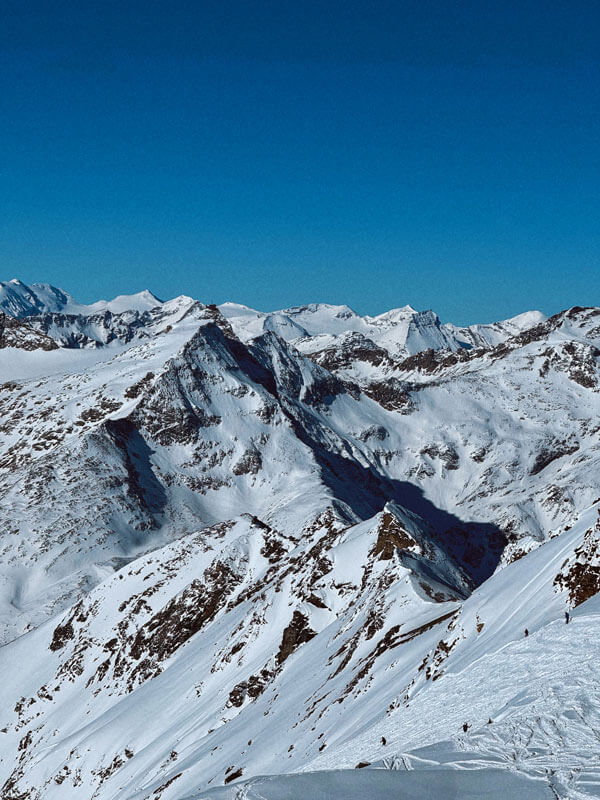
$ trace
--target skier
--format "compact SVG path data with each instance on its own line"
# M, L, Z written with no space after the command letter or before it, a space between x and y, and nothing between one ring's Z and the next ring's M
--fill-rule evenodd
M524 631L524 635L527 637L529 634L527 627Z
M568 610L566 610L565 613L565 624L569 624L570 616L570 614Z
M384 747L387 743L387 742L386 738L382 736L381 739L381 743Z
M468 730L470 726L469 725L466 721L463 725L463 731L466 733Z

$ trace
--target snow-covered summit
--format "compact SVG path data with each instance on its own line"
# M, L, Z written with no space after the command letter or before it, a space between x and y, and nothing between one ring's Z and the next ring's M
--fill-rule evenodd
M504 321L487 324L476 324L466 328L442 323L433 311L417 311L409 305L393 309L375 316L361 316L346 305L315 303L263 313L238 303L226 302L218 308L244 342L271 331L287 341L298 344L303 351L312 353L319 349L342 347L350 334L361 334L371 344L384 349L390 358L397 359L428 349L438 350L477 347L492 347L547 318L540 312L532 311ZM0 282L0 310L17 318L34 317L39 319L33 325L46 332L49 322L42 320L45 315L58 314L91 318L108 312L115 315L136 311L139 315L158 309L167 310L193 302L191 298L181 296L165 303L148 290L129 295L120 295L111 300L100 300L87 305L79 302L66 292L47 283L35 283L28 286L16 278L6 282ZM111 340L105 335L96 341ZM70 338L63 335L62 345ZM81 328L82 322L75 322L75 326Z
M0 309L14 317L24 317L48 311L59 312L77 303L69 294L46 283L36 283L29 286L15 278L7 282L0 282Z
M476 324L466 327L457 327L450 323L446 325L447 329L460 341L470 346L477 347L484 347L495 346L503 342L508 338L548 320L547 316L536 310L531 310L502 321L490 323Z
M103 300L87 305L77 302L71 295L47 283L34 283L29 286L16 278L6 282L0 282L0 309L16 317L27 317L47 312L77 315L93 315L107 310L117 314L128 310L145 311L164 304L148 289L132 295L121 295L109 301Z
M368 345L385 351L386 358L395 361L428 349L453 351L478 347L493 347L524 330L547 319L541 312L531 311L501 322L475 325L461 328L450 323L442 323L433 310L418 311L409 305L392 309L376 316L361 316L346 305L312 304L263 313L235 303L224 303L219 307L238 335L246 341L258 336L265 330L272 330L287 341L291 342L303 352L313 354L320 352L347 349L347 342L356 340L355 334L359 334Z
M384 326L388 324L396 324L397 322L412 318L418 311L408 304L404 306L392 309L375 316L366 316L365 319L370 323Z
M87 306L74 305L69 309L63 309L65 313L92 314L108 310L114 313L121 313L128 310L140 311L142 312L163 305L163 301L156 297L153 293L148 290L143 291L130 295L120 295L109 301L101 300Z

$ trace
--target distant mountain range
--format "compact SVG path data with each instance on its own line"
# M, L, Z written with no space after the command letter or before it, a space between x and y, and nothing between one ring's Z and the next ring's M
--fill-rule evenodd
M6 282L0 282L0 308L9 314L18 318L28 317L44 313L60 313L70 315L84 315L91 316L108 311L112 313L121 313L125 311L137 311L142 312L161 305L162 301L150 292L146 290L133 295L118 296L111 301L99 301L90 305L80 304L69 294L46 283L36 283L28 286L16 278Z
M265 313L229 302L218 307L184 296L163 302L149 291L83 306L51 284L0 283L0 738L0 797L7 800L121 800L387 798L471 797L576 798L600 796L600 698L596 681L600 614L600 308L571 308L551 317L532 311L502 322L459 327L407 306L364 318L345 306L315 304Z
M271 330L287 342L299 342L303 348L309 346L306 339L313 339L311 346L343 348L361 342L386 350L391 357L413 355L428 348L457 350L463 348L494 346L547 318L539 311L531 311L501 322L460 327L450 324L442 324L436 314L431 311L419 312L407 305L373 317L359 315L347 306L312 304L270 312L260 312L236 303L223 303L218 310L228 319L241 339L247 341ZM53 314L90 318L109 317L131 312L142 315L155 309L194 304L193 298L182 296L166 303L147 290L131 295L121 295L110 301L101 300L89 305L80 304L69 294L48 284L38 282L29 286L16 279L0 283L0 310L19 319L32 318L30 324L39 328ZM95 346L92 340L80 346ZM95 344L105 344L101 337ZM59 344L68 345L57 337Z

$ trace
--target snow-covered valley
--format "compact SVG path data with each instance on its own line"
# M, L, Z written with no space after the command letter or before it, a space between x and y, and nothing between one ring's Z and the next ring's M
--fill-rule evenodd
M9 800L143 800L382 798L485 797L568 798L600 797L600 692L596 666L600 645L600 308L573 308L549 318L535 311L501 322L459 328L406 306L375 317L362 317L347 307L318 304L266 313L228 302L217 308L185 296L164 302L147 292L83 306L54 286L0 283L0 677L0 796Z

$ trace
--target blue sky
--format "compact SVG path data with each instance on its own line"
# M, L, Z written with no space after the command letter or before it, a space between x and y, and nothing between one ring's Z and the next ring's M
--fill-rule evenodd
M38 2L4 2L0 36L0 278L50 281L85 301L146 288L165 298L184 292L210 303L231 299L265 309L319 300L348 304L365 314L404 304L435 309L443 319L464 323L502 318L536 306L549 314L569 305L600 305L600 10L594 3L540 2L270 2Z

